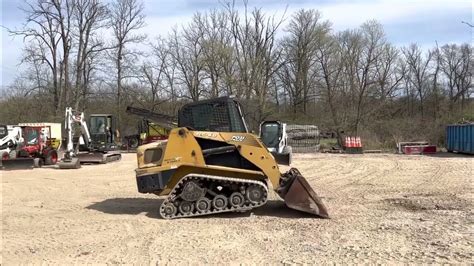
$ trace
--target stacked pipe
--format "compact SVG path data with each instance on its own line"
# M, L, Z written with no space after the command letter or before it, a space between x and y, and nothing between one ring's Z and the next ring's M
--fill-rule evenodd
M345 139L345 151L348 153L363 153L362 146L361 138L358 136L346 136Z

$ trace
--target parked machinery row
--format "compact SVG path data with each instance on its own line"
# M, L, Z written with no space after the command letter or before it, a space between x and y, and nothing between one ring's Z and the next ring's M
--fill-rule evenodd
M266 204L271 188L283 199L288 207L322 217L328 217L328 213L322 201L297 169L293 168L283 174L279 171L278 163L290 164L291 156L281 162L275 159L276 155L288 154L288 150L285 124L273 120L262 124L260 138L249 131L238 100L227 97L215 99L200 101L183 106L179 111L177 127L171 126L167 138L138 147L137 154L138 167L136 171L136 181L139 192L168 196L159 207L159 214L166 219L189 217L225 212L240 212L250 210ZM115 127L115 121L110 114L90 115L89 123L85 123L85 114L66 107L64 126L65 138L64 156L59 163L59 168L79 168L81 162L94 162L103 163L121 159L115 142L119 135ZM62 138L60 124L46 123L19 124L22 133L7 139L9 149L18 151L15 158L10 158L12 151L7 151L8 157L3 160L4 164L17 165L32 163L37 166L56 163ZM7 136L8 128L3 127L0 134ZM22 143L21 148L15 147L14 143Z
M81 163L104 163L120 159L117 143L118 136L114 117L110 114L91 114L87 124L83 113L68 107L65 113L64 129L66 136L63 141L61 134L61 123L24 123L14 126L0 125L0 153L6 169L21 169L37 167L59 163L60 168L79 168ZM127 138L133 148L159 140L167 139L171 129L177 127L177 119L168 115L160 114L146 109L128 106L126 112L141 117L138 128L139 134ZM276 121L265 121L260 124L260 138L278 162L284 164L291 164L291 148L287 143L286 124ZM62 143L66 145L63 159L59 161L59 152Z
M61 123L21 123L16 126L6 126L9 128L7 136L2 139L2 163L2 167L8 169L26 169L36 167L40 167L43 165L53 165L57 163L58 159L58 150L61 145ZM4 144L4 139L6 140Z
M120 160L121 156L116 143L118 132L115 126L115 121L112 115L108 114L92 114L89 119L90 129L86 123L84 113L75 111L71 107L66 108L64 128L66 135L64 139L62 137L62 129L60 123L21 123L14 126L0 125L0 142L1 168L6 170L21 169L29 169L46 165L55 165L58 163L60 169L75 168L79 168L81 163L105 163L113 161ZM64 154L62 160L58 160L60 152ZM65 148L61 146L64 142Z

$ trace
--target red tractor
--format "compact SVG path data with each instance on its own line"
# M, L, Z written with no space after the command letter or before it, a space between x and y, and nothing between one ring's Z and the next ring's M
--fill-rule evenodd
M2 160L3 167L6 169L25 169L36 167L40 167L44 165L53 165L57 163L58 159L58 153L57 151L60 145L60 138L51 137L56 133L59 126L59 133L61 129L61 124L47 123L29 123L27 124L19 124L22 128L22 133L24 140L22 147L17 152L16 158L4 160Z

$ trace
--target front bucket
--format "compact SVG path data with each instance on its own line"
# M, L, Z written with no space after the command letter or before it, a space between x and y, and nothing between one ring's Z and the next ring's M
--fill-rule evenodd
M2 166L4 170L14 170L29 169L33 169L35 166L34 158L17 158L13 159L8 159L2 160Z
M278 165L279 164L284 165L288 165L288 167L291 163L291 153L280 153L272 152L272 154L275 159Z
M277 190L278 194L284 199L286 205L290 208L304 212L316 215L323 218L329 218L329 216L326 208L322 201L319 197L311 187L307 181L300 173L297 169L293 168L286 173L281 177L280 186Z
M67 160L69 159L64 159L60 162L58 164L59 169L77 169L81 168L80 161L78 158L74 157L74 158Z

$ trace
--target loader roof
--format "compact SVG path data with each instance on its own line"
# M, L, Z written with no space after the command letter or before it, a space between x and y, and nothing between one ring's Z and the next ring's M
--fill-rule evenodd
M188 127L196 130L205 131L228 132L248 132L246 124L242 114L239 102L233 98L229 97L221 97L213 99L204 100L187 104L180 108L178 116L178 127Z

